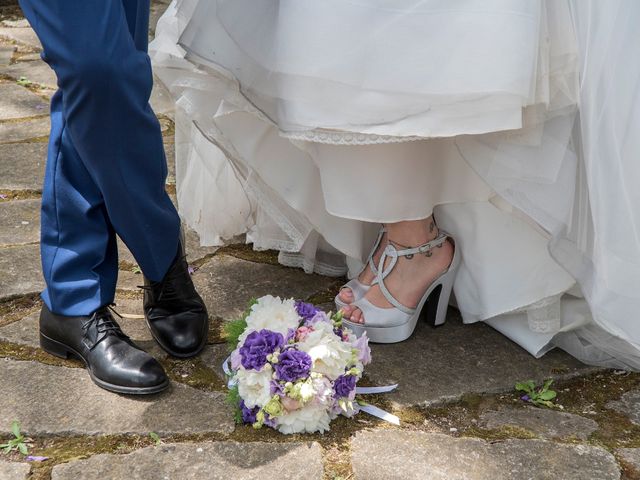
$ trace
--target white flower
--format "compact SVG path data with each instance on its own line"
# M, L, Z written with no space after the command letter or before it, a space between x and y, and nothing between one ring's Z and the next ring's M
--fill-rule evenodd
M272 371L269 366L265 366L262 370L258 371L241 368L237 372L235 378L238 383L238 390L240 397L244 400L245 404L248 408L253 408L257 406L262 408L268 403L271 398L270 383L272 376Z
M289 329L296 329L299 325L300 319L295 308L295 303L294 299L282 300L278 297L267 295L258 299L256 304L251 307L251 311L246 320L248 326L239 338L239 345L243 344L246 338L251 332L266 329L271 331L281 333L285 338L288 333Z
M285 434L302 433L311 433L318 432L323 433L329 430L329 426L331 419L327 408L319 405L310 404L302 408L292 411L287 414L277 418L278 424L277 428L280 432Z
M314 331L308 334L304 340L300 342L298 348L308 353L313 360L312 372L323 374L331 380L334 380L344 373L347 366L352 360L352 349L351 345L341 340L333 331L333 327L330 323L318 322L314 327Z

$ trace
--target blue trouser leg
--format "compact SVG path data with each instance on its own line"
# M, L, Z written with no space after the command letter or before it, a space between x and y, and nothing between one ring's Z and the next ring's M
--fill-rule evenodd
M130 249L146 276L155 281L162 279L177 252L180 224L179 217L164 188L167 171L160 126L148 103L153 81L147 47L149 0L19 0L24 12L43 44L45 61L57 72L59 90L52 100L51 117L52 125L42 205L42 264L47 287L42 297L53 312L63 315L87 315L113 300L117 276L116 232Z

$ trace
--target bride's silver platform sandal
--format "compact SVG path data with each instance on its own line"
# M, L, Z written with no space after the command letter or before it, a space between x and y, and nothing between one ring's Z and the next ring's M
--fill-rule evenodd
M351 289L353 295L354 301L356 301L363 297L368 292L372 285L366 285L359 281L359 277L368 266L376 277L378 273L378 270L373 259L374 256L386 231L385 227L381 227L376 241L370 253L367 261L361 271L352 279L341 287L339 292L334 299L337 310L338 311L350 304L348 304L342 301L339 296L342 291L346 288Z
M377 343L395 343L403 341L410 337L415 329L419 318L425 318L427 322L434 326L444 325L450 296L457 271L461 261L461 255L452 237L447 233L441 230L438 236L433 240L418 247L398 250L393 244L389 243L384 250L378 266L376 278L372 285L378 285L386 299L394 308L385 308L377 307L363 297L351 304L361 310L365 319L365 324L351 322L347 318L342 321L359 337L365 332L371 341ZM399 257L410 257L417 254L425 254L429 257L432 249L439 247L445 243L450 238L454 247L454 253L452 261L447 270L436 279L428 288L422 297L416 308L410 308L400 303L389 291L384 282L397 263ZM389 265L385 266L386 259L390 259Z

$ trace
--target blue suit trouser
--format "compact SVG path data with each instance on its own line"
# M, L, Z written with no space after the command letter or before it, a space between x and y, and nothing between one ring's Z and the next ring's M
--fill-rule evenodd
M51 131L42 200L41 223L41 255L46 288L41 297L54 313L65 315L87 315L114 300L118 270L116 233L129 248L145 275L154 282L162 279L177 253L180 228L179 217L165 189L167 169L160 126L149 104L153 80L148 52L149 0L20 0L21 7L43 45L43 58L56 73L59 87L51 102Z

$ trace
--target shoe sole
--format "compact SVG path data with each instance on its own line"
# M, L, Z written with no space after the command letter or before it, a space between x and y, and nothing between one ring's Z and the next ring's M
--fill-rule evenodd
M205 325L205 334L201 343L195 351L187 353L178 353L167 347L158 339L152 329L149 320L145 314L145 321L150 332L153 338L164 351L168 353L172 356L178 358L191 358L196 356L201 353L205 346L207 345L210 322L207 313L207 319Z
M54 356L65 359L71 358L75 358L83 361L91 379L96 385L106 390L116 393L135 395L148 395L162 392L168 388L170 384L169 379L159 385L148 387L129 387L113 384L102 380L96 377L91 370L88 363L84 357L72 348L62 343L52 339L41 333L40 334L40 346L46 352Z

